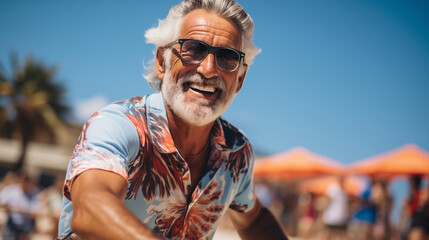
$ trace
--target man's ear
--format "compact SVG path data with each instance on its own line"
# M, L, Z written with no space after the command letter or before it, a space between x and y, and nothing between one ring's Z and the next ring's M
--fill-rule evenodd
M243 85L246 74L248 69L248 65L247 64L243 64L244 71L243 72L238 78L238 84L236 89L236 93L238 93L241 89Z
M165 63L163 55L164 51L164 48L160 47L157 48L156 57L156 72L159 79L163 79L164 78L165 70Z

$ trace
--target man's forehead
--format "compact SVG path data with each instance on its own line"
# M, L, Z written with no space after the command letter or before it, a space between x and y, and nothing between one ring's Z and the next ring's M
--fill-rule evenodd
M180 33L181 37L188 38L193 38L190 36L197 35L204 35L208 36L211 35L231 41L234 46L239 46L241 42L241 35L239 30L236 24L232 20L222 17L215 13L209 12L203 9L197 9L187 14L184 19L182 24Z

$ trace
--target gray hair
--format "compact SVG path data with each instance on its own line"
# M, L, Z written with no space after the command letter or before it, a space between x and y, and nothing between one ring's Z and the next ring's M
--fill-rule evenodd
M151 43L155 44L157 48L164 46L178 38L181 25L184 17L193 10L202 9L218 14L223 17L232 20L237 25L242 36L241 50L246 54L244 62L250 66L253 62L254 57L261 51L252 43L254 27L253 21L249 15L244 10L242 6L233 0L185 0L170 9L168 16L163 20L159 20L159 25L146 31L145 35L147 43ZM156 72L155 60L154 58L152 65L147 67L148 74L144 76L154 90L159 91L161 86L161 79L158 78ZM244 70L240 67L241 72Z

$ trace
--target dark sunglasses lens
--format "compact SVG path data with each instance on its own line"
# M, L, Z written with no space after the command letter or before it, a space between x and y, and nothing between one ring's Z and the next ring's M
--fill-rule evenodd
M222 69L224 71L234 71L237 67L239 65L239 61L240 57L238 53L230 49L218 49L218 50L216 54L216 60L218 67Z
M189 63L194 64L200 63L200 62L204 60L207 55L208 51L208 47L201 43L196 41L188 40L183 43L181 51L181 55L183 60Z

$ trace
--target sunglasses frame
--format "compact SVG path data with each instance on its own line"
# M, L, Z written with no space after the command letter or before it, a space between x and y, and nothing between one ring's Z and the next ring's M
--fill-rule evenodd
M245 54L245 53L233 48L227 47L220 47L212 46L202 41L194 39L178 39L166 45L165 48L169 48L176 44L180 44L180 56L182 60L190 64L198 64L204 61L210 53L214 54L215 58L216 66L221 70L225 72L233 72L237 70L240 64L241 60L244 60ZM207 55L200 61L195 62L197 63L192 63L185 60L182 56L182 50L183 44L188 41L194 41L199 43L202 44L207 47ZM216 56L217 55L217 51L223 49L225 49L233 51L237 53L239 57L237 66L232 70L226 70L220 67L218 64Z

